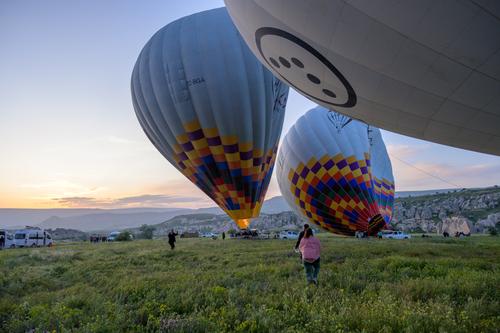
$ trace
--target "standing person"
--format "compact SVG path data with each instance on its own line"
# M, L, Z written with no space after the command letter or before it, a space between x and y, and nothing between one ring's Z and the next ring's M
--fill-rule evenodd
M2 249L5 245L5 238L4 234L0 234L0 249Z
M225 236L226 238L225 233L223 230L222 235L222 239L225 240Z
M308 228L305 232L305 234L300 243L299 247L302 255L304 267L305 269L307 282L310 283L318 284L318 276L320 268L320 259L321 245L319 239L314 236L311 228Z
M171 250L174 250L175 247L176 237L178 234L179 233L175 233L173 229L172 229L170 233L168 235L168 242L171 248Z
M303 229L299 234L298 240L297 241L295 245L295 248L296 250L299 249L299 246L302 239L303 238L306 231L307 230L309 229L309 224L304 224Z

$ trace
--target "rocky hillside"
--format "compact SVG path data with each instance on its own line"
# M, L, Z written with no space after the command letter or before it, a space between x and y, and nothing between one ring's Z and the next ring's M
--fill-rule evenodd
M447 231L451 236L458 232L468 233L485 232L500 223L500 188L495 187L483 189L470 189L420 196L410 196L397 198L395 202L394 215L392 224L395 229L413 232L441 233ZM179 215L155 226L155 237L166 235L172 229L179 231L195 231L204 232L208 231L221 232L234 227L233 223L227 215L205 214ZM263 214L252 221L251 228L256 228L260 230L275 231L289 229L300 229L304 222L294 213L288 211L275 214ZM138 228L131 230L135 233L139 232Z
M444 193L440 192L430 195L398 197L395 201L394 214L392 224L393 228L410 232L417 232L440 233L447 232L451 235L462 232L466 234L488 232L490 228L500 228L500 187L481 189L468 189ZM152 223L147 219L137 221L137 225L146 223L155 226L154 237L164 237L171 229L181 232L188 231L209 232L207 231L219 232L226 231L236 226L226 214L201 213L180 215L167 219L160 223ZM260 217L253 220L250 227L268 231L276 231L288 229L293 230L301 229L304 222L295 214L288 211L267 214L261 213ZM88 235L83 231L59 228L50 231L56 240L76 240L85 239ZM286 209L282 197L272 198L276 206L274 210ZM130 229L135 235L140 233L139 227L133 227Z
M396 199L394 208L393 225L396 229L408 231L427 232L438 232L444 228L448 224L460 224L466 222L471 232L485 232L490 227L494 227L500 220L500 188L496 187L491 188L477 189L467 189L445 193L440 193L432 195L400 198Z
M208 232L218 232L227 231L232 228L235 228L234 222L226 215L204 214L193 214L177 216L162 223L153 225L155 229L153 233L155 237L165 236L169 231L173 229L179 232L189 231ZM251 228L256 228L260 230L276 231L288 229L298 229L302 228L303 223L297 215L289 211L273 214L261 214L261 216L251 221ZM130 230L135 234L140 234L139 228L135 228Z
M69 229L59 228L55 228L57 229L47 229L47 230L52 236L52 237L55 241L68 240L87 240L88 236L87 233L83 232L79 230Z

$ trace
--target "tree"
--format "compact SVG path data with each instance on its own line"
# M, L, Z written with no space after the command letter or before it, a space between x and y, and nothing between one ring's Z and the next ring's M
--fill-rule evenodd
M153 237L153 233L155 229L154 227L144 224L140 227L141 234L138 236L143 239L152 239Z
M132 234L128 231L123 231L116 237L116 241L128 241L132 240Z

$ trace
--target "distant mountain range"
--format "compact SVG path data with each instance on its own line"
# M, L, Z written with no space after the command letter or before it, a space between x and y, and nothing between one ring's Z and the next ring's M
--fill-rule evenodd
M195 209L183 208L137 208L115 209L0 209L0 228L14 229L23 227L27 225L53 229L58 228L69 228L84 231L106 231L137 227L143 224L158 224L179 215L202 214L221 214L225 213L219 207L210 207L208 208ZM262 212L268 214L273 214L291 210L281 195L265 201L262 208Z
M87 232L94 231L101 231L120 230L128 228L135 228L143 224L159 224L181 215L208 214L219 215L224 213L219 207L209 207L200 209L178 208L137 208L115 209L0 209L0 228L13 229L21 228L27 225L36 226L48 229L62 228L79 230ZM442 198L438 195L454 195L458 190L446 189L418 191L404 191L395 193L399 202L405 202L413 197L436 196ZM267 200L263 203L262 214L277 214L291 210L281 195ZM395 212L395 222L398 221L399 212ZM396 211L400 211L403 209L397 205Z

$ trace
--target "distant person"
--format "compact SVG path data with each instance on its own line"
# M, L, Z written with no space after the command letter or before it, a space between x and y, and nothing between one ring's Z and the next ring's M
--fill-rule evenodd
M0 249L2 249L5 245L5 238L3 234L1 235L0 236Z
M168 242L171 248L171 250L174 250L175 247L176 237L178 234L179 233L175 233L173 229L172 229L170 233L168 235Z
M321 246L320 242L318 238L314 237L312 229L308 228L305 232L304 236L301 241L299 247L302 257L303 263L305 270L307 282L310 283L318 284L318 276L320 268L320 258Z
M224 230L222 233L222 238L224 241L226 236Z
M377 237L380 239L384 238L381 236L383 235L382 231L380 231L377 233Z
M305 232L310 228L309 225L310 224L304 224L303 229L299 234L299 236L297 241L295 245L295 246L296 251L299 247L301 241L304 236Z

